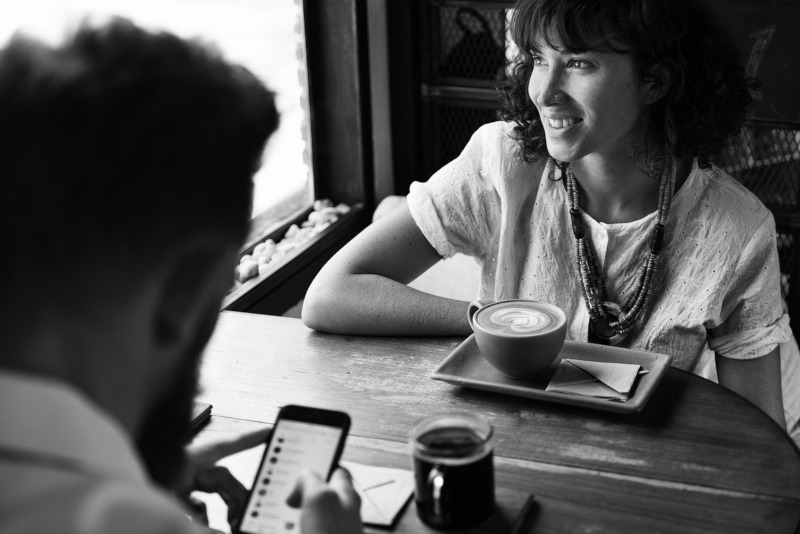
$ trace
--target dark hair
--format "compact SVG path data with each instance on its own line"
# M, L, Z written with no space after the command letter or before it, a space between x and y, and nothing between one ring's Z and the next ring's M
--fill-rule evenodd
M61 46L51 47L24 36L15 36L0 53L0 217L3 257L0 267L3 293L28 283L30 289L44 286L39 295L86 282L95 276L118 277L119 286L131 286L185 240L197 238L213 243L240 245L248 229L252 196L252 176L259 166L265 142L277 126L278 118L273 95L246 69L226 63L213 48L163 32L144 31L127 20L115 19L101 27L82 25Z
M745 76L743 58L727 33L718 23L708 8L697 0L518 0L511 22L511 36L519 51L505 78L498 86L503 102L502 119L516 123L513 135L520 145L523 159L533 161L548 155L542 124L537 110L528 95L527 86L532 70L532 50L542 41L552 47L577 52L597 50L631 54L642 80L668 85L665 94L645 111L647 139L640 149L650 171L657 173L661 169L656 154L662 151L682 157L697 157L700 165L706 168L731 138L739 133L751 100L749 90L756 83ZM662 79L660 71L652 66L657 66L666 71L668 79Z

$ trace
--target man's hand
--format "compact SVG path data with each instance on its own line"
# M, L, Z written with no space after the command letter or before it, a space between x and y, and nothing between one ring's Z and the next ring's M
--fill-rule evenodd
M195 519L207 524L203 503L195 503L188 497L192 491L219 494L228 507L228 522L234 530L246 504L249 491L230 472L227 468L215 465L218 461L228 456L265 443L272 429L266 428L239 436L231 440L188 446L187 451L187 472L183 485L177 492L187 500L194 513Z
M300 531L304 534L361 534L363 529L360 517L360 499L353 486L349 472L343 468L338 468L333 474L328 485L320 477L308 470L303 471L297 484L288 499L288 505L301 508Z

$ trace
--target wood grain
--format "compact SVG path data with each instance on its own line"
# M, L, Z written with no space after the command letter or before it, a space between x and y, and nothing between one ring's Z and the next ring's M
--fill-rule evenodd
M201 374L202 400L215 405L212 423L201 437L209 440L220 432L234 432L248 425L272 422L282 404L296 403L348 411L354 421L344 458L368 464L407 467L406 434L417 420L435 413L464 412L478 415L495 425L497 485L530 493L537 497L524 532L794 532L800 522L800 454L792 441L771 419L744 399L715 384L685 372L671 368L643 411L636 414L613 414L461 388L430 379L431 372L463 340L459 338L402 338L337 336L310 331L297 319L224 312L206 352Z

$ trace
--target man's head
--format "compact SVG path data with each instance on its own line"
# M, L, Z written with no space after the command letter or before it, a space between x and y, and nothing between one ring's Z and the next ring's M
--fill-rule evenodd
M6 351L0 358L0 367L53 376L73 383L110 411L145 442L164 433L158 420L167 415L167 425L187 419L199 354L214 325L221 298L231 282L235 256L248 228L254 175L266 142L278 121L273 95L246 70L226 63L213 50L166 33L147 32L119 19L102 27L82 27L57 48L17 36L0 53L0 222L3 256L0 266L0 318ZM142 398L114 399L115 391L124 396L113 370L126 376L132 391L150 384Z

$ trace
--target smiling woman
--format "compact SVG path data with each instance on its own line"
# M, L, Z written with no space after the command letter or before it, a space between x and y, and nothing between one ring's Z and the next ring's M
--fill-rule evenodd
M691 372L715 362L720 383L755 403L785 427L778 345L790 338L788 319L781 306L780 277L773 215L752 193L712 163L740 129L752 97L743 58L701 0L521 0L516 2L509 33L519 51L500 89L505 102L503 120L478 128L460 155L423 183L412 184L406 205L377 221L340 251L311 283L302 316L308 326L325 331L354 334L467 335L467 303L418 292L406 284L440 260L459 253L474 257L481 266L480 300L530 299L557 305L568 316L567 339L670 354L674 366Z
M533 67L528 84L528 94L541 116L550 155L558 161L572 161L590 155L601 158L608 150L615 151L621 147L633 157L634 145L644 137L643 110L659 96L651 83L642 83L632 56L608 51L588 51L576 53L542 43L532 54Z

